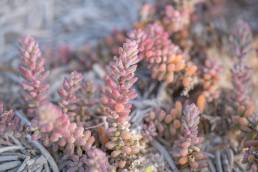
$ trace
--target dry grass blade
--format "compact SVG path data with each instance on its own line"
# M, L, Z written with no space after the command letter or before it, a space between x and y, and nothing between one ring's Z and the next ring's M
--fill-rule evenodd
M31 158L27 156L26 157L23 162L17 170L17 172L22 172L25 168L27 164L27 161Z
M0 153L6 152L9 151L19 150L24 149L24 147L18 146L11 146L7 147L4 147L0 148Z
M17 160L19 159L19 156L15 155L12 155L8 156L0 156L0 162L8 161Z
M208 160L208 165L211 172L216 172L216 169L214 165L211 160Z
M221 161L221 155L220 151L216 151L216 152L215 160L216 168L218 171L219 172L223 172Z
M162 156L164 156L165 159L169 165L172 171L173 172L179 172L174 161L170 155L169 155L167 150L157 141L154 139L151 141L152 146L158 150Z
M31 136L28 135L27 138L33 145L34 146L39 149L43 156L46 158L50 165L52 170L54 171L52 172L59 172L59 169L55 161L48 151L38 142L31 139Z
M11 169L14 168L18 167L21 163L20 161L10 161L12 162L8 162L0 164L0 171L6 171Z

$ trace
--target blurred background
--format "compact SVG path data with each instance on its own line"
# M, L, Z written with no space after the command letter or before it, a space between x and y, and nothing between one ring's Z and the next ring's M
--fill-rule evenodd
M87 42L93 42L107 35L115 29L118 30L130 28L136 21L138 17L138 12L144 2L152 2L155 0L0 0L0 52L1 60L7 60L12 57L14 57L17 51L17 40L23 35L31 35L36 37L44 45L46 42L49 46L52 44L68 44L73 47L79 46Z
M73 47L77 47L86 43L96 42L98 40L109 34L114 30L125 30L130 28L137 20L139 15L139 11L144 3L162 3L166 0L0 0L0 51L1 61L14 57L17 51L17 40L23 35L31 35L37 38L44 45L68 44ZM200 1L206 1L212 5L208 10L208 14L202 16L208 20L214 20L214 25L224 31L231 22L240 17L248 21L254 31L257 31L258 5L258 0L197 0Z

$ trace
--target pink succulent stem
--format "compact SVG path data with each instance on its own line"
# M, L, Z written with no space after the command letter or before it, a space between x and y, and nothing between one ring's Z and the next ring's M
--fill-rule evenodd
M46 101L46 97L49 85L45 83L45 80L48 75L48 73L45 68L45 61L41 56L41 52L39 48L38 44L32 37L28 36L21 41L21 54L22 58L20 66L20 71L24 80L21 85L26 94L25 93L25 98L29 105L33 107L39 106L41 104Z
M124 122L129 120L129 115L132 105L128 102L136 97L136 93L132 87L137 80L135 73L137 66L136 64L140 61L140 59L137 54L138 54L138 49L137 42L129 40L127 40L123 47L119 49L119 57L115 57L113 61L110 65L109 72L105 79L106 86L104 90L104 97L102 98L102 102L104 105L106 114L114 118L119 122Z

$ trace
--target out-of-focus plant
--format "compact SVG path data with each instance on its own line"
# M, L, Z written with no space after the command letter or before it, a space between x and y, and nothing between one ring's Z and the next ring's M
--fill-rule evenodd
M252 95L252 81L251 79L252 71L247 62L248 62L247 58L252 48L252 36L250 28L248 24L242 20L236 21L236 23L232 32L231 40L233 49L233 54L236 59L236 61L232 69L232 73L233 95L234 102L233 105L233 110L235 114L233 117L234 122L238 125L242 131L246 132L244 136L247 140L244 144L245 149L244 162L249 164L250 168L250 172L251 170L257 171L257 145L258 147L257 140L257 113L255 113L256 109L255 101Z
M170 33L174 33L182 30L189 25L190 21L190 16L187 9L183 9L179 10L175 9L172 5L167 5L165 8L165 14L163 18L162 19L162 23L167 31Z
M44 65L44 59L40 57L40 52L38 45L34 39L30 37L26 37L22 42L22 60L20 69L25 81L22 86L26 93L26 101L29 103L33 103L33 112L32 127L33 139L38 139L43 142L46 146L59 149L60 150L69 157L77 155L78 159L82 159L84 155L77 152L79 150L86 153L85 157L92 157L93 153L96 148L92 147L95 140L90 130L85 129L80 123L73 122L73 118L76 112L74 112L72 116L70 112L76 109L77 98L76 93L81 87L81 83L82 77L79 73L73 72L70 77L65 79L63 85L59 90L59 93L62 99L60 101L60 107L54 104L47 99L46 94L48 86L44 82L47 72ZM103 168L96 165L100 162L91 159L91 164L86 164L85 170L88 169Z
M219 90L220 73L222 70L221 66L219 65L217 61L209 58L205 60L205 65L201 73L200 83L202 87L202 90L200 94L197 99L197 104L198 108L202 111L204 111L205 108L207 103L212 101L218 98L220 93Z
M145 119L145 125L144 129L146 136L150 139L151 139L156 136L161 137L168 141L171 140L171 141L175 139L177 135L180 130L181 126L182 107L182 103L179 101L177 101L174 107L170 109L168 113L160 109L154 109L153 111L149 112L147 117Z
M0 110L0 136L2 137L7 134L10 134L14 136L20 138L18 137L24 136L28 126L26 125L28 124L23 124L20 118L16 116L14 110L10 110L8 111L4 109L4 107L3 102L0 102L1 109Z
M76 110L78 114L78 96L76 95L81 87L82 83L81 85L82 79L83 79L81 74L77 72L72 72L68 78L65 78L62 86L59 90L58 92L61 98L59 104L63 111L63 112L68 114L71 120L73 119L76 114Z
M201 144L202 146L203 138L199 137L198 134L198 125L200 121L200 112L198 108L193 104L190 105L187 105L184 110L181 123L182 123L181 128L181 130L178 139L176 140L174 145L172 154L176 159L179 166L184 167L189 166L192 170L204 167L204 163L201 161L206 158L204 153L202 151Z
M90 131L86 131L86 134L82 127L77 126L77 124L71 122L67 115L62 112L61 109L47 100L46 94L48 86L43 82L46 78L46 70L44 64L44 59L40 57L40 51L38 45L35 40L31 37L25 37L22 43L22 56L21 67L20 67L22 75L26 81L22 85L23 89L26 91L27 95L26 99L28 103L33 103L37 105L34 114L33 120L32 122L34 127L38 129L41 133L41 136L44 132L44 136L43 140L46 145L48 145L55 142L59 142L60 146L70 145L68 147L71 149L73 149L75 143L88 149L92 144L95 138L91 137ZM34 134L36 139L38 133L37 130ZM86 142L89 142L88 146ZM66 85L68 90L68 85Z
M239 20L235 25L232 34L231 39L233 50L233 54L236 60L236 61L232 69L232 81L234 92L233 98L235 103L234 107L238 116L234 116L234 121L239 124L242 129L246 128L248 125L248 119L255 111L255 106L254 101L252 97L251 90L252 86L251 79L251 69L247 63L247 58L252 48L252 36L251 31L247 23L241 20Z
M258 150L258 114L257 112L249 119L250 125L249 123L248 131L247 135L249 135L249 137L247 141L245 141L244 146L245 147L244 150L245 151L244 153L243 162L248 164L249 165L251 170L249 171L254 171L258 169L258 160L257 156Z
M79 171L92 172L111 172L112 170L112 168L109 163L106 154L101 150L97 148L91 148L87 153L87 154L88 155L79 153L80 154L74 154L70 156L63 156L60 167L61 166L63 168L60 168L64 171L75 172Z
M38 142L42 142L54 156L59 165L60 170L64 172L82 171L89 172L114 172L161 171L169 166L173 171L183 170L200 171L207 163L206 150L209 154L209 160L215 161L216 168L232 169L235 161L234 154L240 154L243 147L245 152L244 161L253 171L257 170L257 121L254 114L256 110L251 90L251 70L247 60L251 47L251 31L246 23L239 21L233 30L231 39L234 61L234 65L231 71L233 89L221 89L220 84L220 79L221 68L215 59L205 58L207 52L205 44L197 45L191 34L194 7L192 1L171 1L154 5L146 4L141 11L140 22L135 24L134 29L126 39L126 31L115 31L104 39L92 49L83 47L78 51L64 48L59 54L64 57L63 63L78 62L69 66L81 72L71 72L64 80L57 92L60 99L56 99L55 87L50 89L47 82L48 72L46 68L44 56L42 56L37 42L31 37L26 37L22 40L21 49L22 58L19 69L23 79L21 84L24 95L24 100L29 106L19 106L18 110L29 116L27 120L32 122L29 127L20 124L22 120L16 114L16 109L5 111L0 101L0 135L6 138L6 133L10 134L19 139L25 134ZM219 145L228 153L213 156L214 150L209 144ZM227 125L228 132L218 124ZM54 69L59 65L51 65L49 69ZM106 69L104 66L106 62L110 62ZM212 166L215 162L209 162L208 166ZM204 134L204 138L200 137L200 133ZM1 144L6 141L0 139ZM2 168L0 159L0 172ZM231 167L227 166L229 160ZM90 78L91 82L86 80ZM139 77L141 81L137 82Z
M160 81L164 81L168 84L174 82L177 75L182 77L178 79L182 84L185 89L186 94L193 86L195 84L197 71L197 66L192 63L192 62L187 60L187 57L177 45L173 44L169 38L169 33L165 32L161 24L155 23L147 26L145 30L137 30L131 33L130 36L131 39L137 40L139 47L139 56L146 62L149 69L150 69L152 78L156 79Z

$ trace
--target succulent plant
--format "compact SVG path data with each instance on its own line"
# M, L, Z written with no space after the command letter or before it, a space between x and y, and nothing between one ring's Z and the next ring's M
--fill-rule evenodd
M224 41L222 33L216 33L208 27L214 27L212 21L199 21L193 1L175 0L161 2L157 4L145 4L141 11L140 21L136 23L130 31L124 31L116 30L96 44L72 50L69 45L62 47L50 55L58 56L53 60L48 61L50 56L46 54L42 55L36 40L30 36L24 37L21 42L21 58L18 72L21 76L22 81L11 75L11 79L16 80L21 89L22 96L6 97L15 100L8 104L0 100L0 171L10 171L97 172L144 172L191 171L202 172L209 170L213 172L248 171L257 172L258 157L257 112L253 87L253 77L254 73L249 56L252 49L252 34L248 24L241 20L237 21L231 33L223 32L225 34L231 34L229 44L224 46L230 46L233 65L229 71L232 78L220 77L228 68L228 64L219 65L225 61L217 54L212 58L208 58L215 50L224 53L208 37L201 45L194 37L194 32L199 32L200 39L205 36L201 34L203 29L218 35ZM205 9L205 1L198 4ZM226 84L221 82L226 79ZM208 39L209 45L205 45Z
M206 158L204 153L202 151L201 145L203 141L203 138L199 137L198 134L198 125L200 121L200 112L198 108L193 104L189 105L187 105L184 109L184 110L181 123L182 123L180 134L178 138L175 142L172 154L176 158L179 165L183 167L188 165L191 169L195 169L202 168L203 166L203 162L199 162L202 160Z

